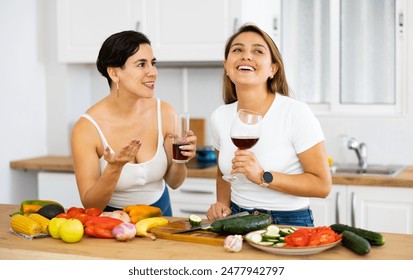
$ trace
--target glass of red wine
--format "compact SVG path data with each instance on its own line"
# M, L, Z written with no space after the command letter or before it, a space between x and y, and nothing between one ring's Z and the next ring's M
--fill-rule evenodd
M234 121L231 128L231 139L234 144L238 149L243 150L249 149L253 147L258 141L260 137L261 131L261 127L262 117L259 113L255 112L245 109L240 109L237 114L237 116ZM234 174L232 175L224 175L223 179L229 182L234 182L238 180L246 181L247 179L244 174Z

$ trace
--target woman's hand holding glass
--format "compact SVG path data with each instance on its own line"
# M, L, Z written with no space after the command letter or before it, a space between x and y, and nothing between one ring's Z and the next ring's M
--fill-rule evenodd
M234 121L231 128L231 139L235 146L237 146L239 150L246 150L252 148L258 141L260 137L261 133L261 128L262 116L258 113L246 109L242 109L238 111L237 116ZM235 182L239 180L247 180L244 174L238 174L228 175L224 175L223 179L229 182ZM244 163L243 161L233 161L233 169L236 168L243 167Z

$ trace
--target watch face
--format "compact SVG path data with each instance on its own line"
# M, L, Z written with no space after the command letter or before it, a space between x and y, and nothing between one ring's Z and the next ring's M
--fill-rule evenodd
M271 183L273 181L273 177L271 173L267 171L263 173L263 178L264 182L269 183Z

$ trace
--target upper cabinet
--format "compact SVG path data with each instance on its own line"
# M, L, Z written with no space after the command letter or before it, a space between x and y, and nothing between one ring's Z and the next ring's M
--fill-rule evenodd
M257 24L265 30L277 41L279 25L279 0L152 0L91 0L87 1L77 0L58 0L57 5L58 40L58 54L59 62L70 63L94 63L103 42L107 37L114 33L125 30L136 30L145 33L151 41L155 56L160 63L179 63L183 62L210 63L222 61L225 43L231 34L242 24L246 22L252 22Z
M100 48L104 40L112 34L121 31L135 29L143 19L144 2L139 0L91 0L87 1L79 0L58 0L57 5L57 22L58 58L59 62L72 63L95 63Z

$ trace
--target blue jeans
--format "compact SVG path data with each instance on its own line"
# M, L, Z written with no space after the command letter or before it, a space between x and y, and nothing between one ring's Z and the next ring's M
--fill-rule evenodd
M164 192L163 193L161 197L154 203L150 205L152 206L159 207L162 211L162 215L165 216L172 216L172 210L170 198L169 193L168 186L165 186ZM104 210L104 211L111 212L117 210L123 210L114 207L108 206L106 206Z
M245 211L252 213L255 211L271 214L274 224L294 226L299 226L314 227L314 221L311 209L296 210L290 211L276 211L261 209L247 209L240 207L235 203L231 202L231 213L234 214Z

